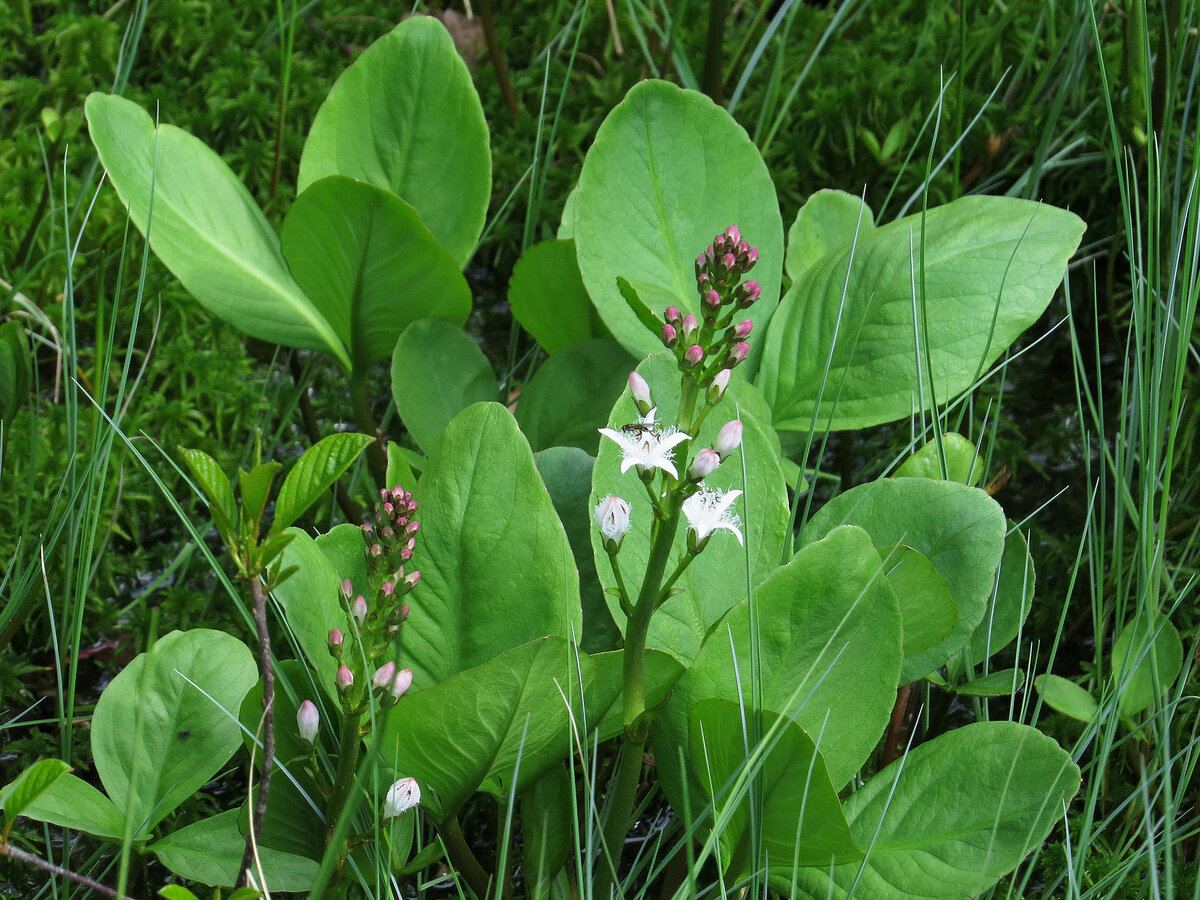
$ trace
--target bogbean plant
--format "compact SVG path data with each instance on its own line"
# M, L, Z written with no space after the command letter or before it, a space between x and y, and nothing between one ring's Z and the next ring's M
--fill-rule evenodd
M330 91L304 146L297 197L278 236L222 160L200 142L117 97L93 94L86 106L91 137L112 182L154 250L201 304L251 335L327 355L344 373L384 505L369 529L347 522L317 536L288 525L300 514L285 482L262 553L258 536L271 478L242 477L242 530L230 485L209 461L185 456L241 574L271 601L291 659L264 659L258 687L252 654L233 636L202 630L169 634L114 679L97 704L91 735L96 772L107 793L49 763L5 789L5 809L151 852L178 876L209 885L231 885L249 867L272 889L347 892L352 882L415 875L442 855L476 895L511 891L512 847L490 873L472 853L459 817L481 793L519 814L524 882L530 896L589 888L601 897L624 875L621 852L641 782L655 781L683 826L677 853L697 839L695 870L712 858L727 889L756 880L787 896L969 896L987 889L1044 840L1078 789L1079 771L1058 745L1025 723L981 720L908 746L901 700L924 681L964 694L1013 693L1023 672L988 673L989 658L1017 638L1034 593L1029 548L979 481L975 446L943 431L950 407L1046 308L1084 229L1068 212L1009 198L969 197L882 226L855 196L815 192L785 234L770 176L747 134L708 98L655 80L635 86L599 128L554 240L531 246L516 267L508 295L515 317L550 355L508 411L491 367L462 327L471 303L461 272L481 234L490 186L487 128L468 73L439 23L413 17L367 50ZM803 518L804 444L815 435L915 416L932 418L934 438L892 476L851 488ZM258 728L265 704L275 714L278 767L261 818L246 804L162 836L155 828L215 773ZM393 398L407 438L384 445L366 389L370 367L391 354ZM310 466L304 484L327 487L345 468ZM408 556L419 533L419 581Z

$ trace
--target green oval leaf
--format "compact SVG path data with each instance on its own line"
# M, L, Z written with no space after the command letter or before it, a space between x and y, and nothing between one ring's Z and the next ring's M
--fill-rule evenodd
M917 674L917 666L923 667L921 655L935 647L952 634L958 621L958 612L945 581L937 572L928 558L910 546L898 545L891 548L881 548L887 577L898 601L903 623L902 636L905 663L900 676L900 684L909 683L925 673ZM908 664L909 658L915 658L917 664Z
M349 371L350 359L338 335L293 279L281 252L279 239L247 190L221 158L196 137L170 125L155 127L151 118L140 106L117 96L92 93L85 104L90 136L112 181L137 228L148 235L153 251L197 300L211 312L251 336L288 346L325 351Z
M670 784L676 748L685 736L687 709L705 698L744 699L747 704L790 716L811 735L819 735L819 748L833 786L839 790L869 758L887 724L895 699L902 658L900 612L885 575L882 561L865 530L850 527L834 529L825 539L801 548L788 564L777 569L755 592L757 637L753 636L749 606L742 601L719 624L692 667L680 681L654 738L666 783Z
M80 831L116 842L123 842L126 820L123 814L105 794L92 785L73 774L68 773L60 776L25 805L22 813L29 818Z
M472 794L481 789L498 797L536 782L551 766L571 753L572 719L580 717L582 689L594 678L595 666L587 656L578 656L566 639L547 637L522 645L427 688L404 695L390 716L379 747L384 761L398 776L415 777L423 790L433 790L424 802L439 818L454 814Z
M942 666L951 655L963 647L983 618L987 602L991 597L1004 546L1006 520L1000 506L982 490L955 482L913 478L886 478L851 489L830 501L805 525L805 538L822 536L839 524L853 524L868 530L877 547L910 546L925 556L945 583L958 612L958 620L952 632L933 648L906 659L903 678L914 680ZM901 608L919 599L900 596Z
M690 717L689 740L693 798L689 801L693 811L702 808L705 801L714 801L722 866L730 880L739 881L765 866L769 872L785 868L789 874L794 861L801 866L827 867L833 859L861 858L813 738L784 715L743 709L736 703L724 700L706 700L697 704ZM760 729L761 741L746 730L747 719ZM757 793L761 805L752 812L750 791ZM756 762L760 767L755 773L747 770Z
M460 328L444 320L431 318L415 322L407 328L396 343L392 359L392 392L400 418L418 446L428 454L435 448L446 426L453 418L473 404L496 400L498 393L496 376L478 344Z
M510 413L497 403L479 403L465 410L447 426L416 489L420 527L412 564L422 575L412 595L412 611L404 630L402 653L419 687L440 682L458 672L481 665L493 657L544 635L579 636L582 624L577 573L567 538L534 463L531 451Z
M799 211L788 232L787 243L786 271L789 278L794 282L824 256L847 245L875 227L873 212L858 196L841 191L825 189L812 194Z
M1122 717L1129 717L1148 708L1155 699L1162 697L1174 682L1182 667L1183 646L1178 632L1166 616L1156 613L1137 617L1124 629L1114 643L1112 651L1112 682L1118 693L1118 709Z
M527 248L515 265L509 284L508 297L513 316L521 325L551 355L573 344L606 334L582 281L573 240L556 240L538 243Z
M0 807L4 812L6 821L10 823L18 816L23 814L25 808L58 780L71 771L71 767L65 762L55 759L46 759L39 761L28 767L0 791Z
M339 433L326 436L307 450L288 473L277 497L272 532L276 533L291 525L324 492L329 489L372 441L371 436L355 433Z
M202 451L194 449L180 448L180 452L192 476L208 499L215 526L227 548L234 548L237 536L238 509L230 480L214 459Z
M800 890L791 896L819 900L848 898L852 884L855 897L896 897L955 900L980 894L1020 863L1031 850L1041 844L1079 787L1080 771L1056 742L1030 727L1010 722L986 722L965 726L919 746L874 776L845 802L845 813L855 840L869 851L866 862L796 870ZM772 878L773 886L782 889L788 878Z
M826 255L804 272L785 296L768 329L759 380L780 428L808 430L818 405L816 422L829 430L860 428L908 417L914 409L928 409L930 378L924 351L927 343L937 400L940 404L963 392L1046 308L1083 233L1083 221L1064 210L1015 198L971 196L920 214L860 234L857 244ZM920 328L914 328L913 284L925 293ZM918 387L918 361L925 384L924 396Z
M535 451L555 446L576 446L591 454L597 453L600 440L598 429L606 424L610 410L626 385L628 374L635 362L619 344L609 339L597 338L575 344L548 358L522 391L515 412L517 420Z
M374 43L339 77L315 116L301 159L298 188L302 192L315 182L330 175L345 175L391 191L416 209L423 223L461 269L469 260L483 227L491 192L489 136L481 105L469 73L444 26L432 17L412 16Z
M940 449L945 459L948 479L975 486L981 480L983 463L979 460L976 446L960 434L951 432L941 435ZM923 477L938 480L943 478L942 466L938 438L929 441L902 463L893 474L897 477Z
M1062 677L1047 673L1035 679L1034 683L1044 702L1056 711L1085 723L1090 723L1095 719L1099 711L1099 705L1095 698L1084 688Z
M617 277L625 277L657 317L669 304L700 315L694 263L718 232L737 224L745 240L760 251L759 261L752 274L762 288L761 299L746 313L760 328L770 319L779 295L782 265L783 229L774 188L763 160L743 129L708 97L656 80L636 85L602 123L582 169L576 206L575 240L582 278L603 321L616 339L637 357L661 348L660 337L643 326L618 291ZM761 345L754 343L749 366L755 366Z
M391 355L400 334L413 321L434 315L462 326L471 311L471 293L457 263L435 240L411 206L385 189L344 177L332 176L313 183L298 196L283 225L281 248L295 278L350 351L353 372L362 373L372 364Z
M136 657L102 692L92 720L92 748L97 772L112 802L145 834L215 775L242 744L236 716L242 700L257 678L256 667L249 649L234 637L218 631L197 629L185 632L175 631L159 639L151 650Z

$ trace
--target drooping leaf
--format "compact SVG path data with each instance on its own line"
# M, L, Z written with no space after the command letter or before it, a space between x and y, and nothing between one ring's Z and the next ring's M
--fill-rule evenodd
M721 404L706 419L692 447L712 446L720 428L742 410L744 452L748 468L744 481L740 454L733 454L705 481L711 488L745 490L746 496L737 499L735 511L743 518L744 549L730 532L718 532L674 586L683 590L656 610L650 624L647 646L668 652L686 664L695 658L711 626L731 607L747 595L746 557L749 553L751 578L758 584L778 566L788 522L786 490L776 451L764 423L753 412L762 408L762 400L751 385L734 378ZM614 440L602 440L593 476L591 510L609 493L624 498L631 506L631 526L622 546L620 561L624 577L635 592L647 565L652 512L646 492L635 471L620 472L622 453ZM648 381L658 406L659 422L673 422L680 401L679 374L673 354L662 351L642 361L636 369ZM598 574L605 588L617 587L598 529L592 528L592 543ZM614 429L637 420L638 412L627 388L610 413L609 425ZM668 566L673 567L686 548L687 523L681 520ZM615 621L622 625L625 619L615 595L605 595ZM676 469L685 470L689 460L676 458Z
M900 612L885 575L883 562L865 530L847 527L834 529L821 541L802 547L787 565L778 568L755 593L755 620L745 601L728 612L702 650L693 667L684 674L656 728L654 742L668 796L678 793L677 748L686 740L688 710L706 698L719 698L790 716L817 741L833 786L839 790L867 760L885 730L894 703L902 659Z
M471 311L471 293L457 263L434 239L411 206L383 188L341 176L330 176L312 184L297 197L283 225L281 249L296 279L348 349L355 374L391 354L400 335L411 322L427 317L440 317L461 326Z
M885 559L885 572L898 601L901 614L904 657L918 657L946 639L953 632L958 620L958 612L945 581L936 571L928 558L910 546L898 545L891 548L882 548L881 552ZM901 683L908 683L918 676L902 668Z
M355 433L337 433L326 436L307 450L288 473L277 497L274 520L270 531L276 533L291 525L301 515L344 473L372 440L371 436Z
M535 244L527 248L515 265L509 284L508 298L513 316L530 335L551 355L571 345L606 333L584 286L577 261L574 243L569 240L554 240Z
M180 877L211 886L229 887L235 883L245 845L245 838L238 826L239 810L227 811L184 827L161 839L149 847L163 865ZM305 857L261 847L259 857L267 883L276 891L307 891L312 885L319 868L319 863Z
M811 736L784 715L743 709L735 702L711 699L699 702L690 716L689 753L692 775L691 789L697 793L689 802L694 811L713 799L721 825L719 843L723 870L735 882L766 866L769 871L790 870L794 861L802 866L827 867L834 860L861 858L821 757ZM747 747L754 758L762 751L765 757L757 775L738 791L737 782L748 770ZM757 735L747 730L747 720L760 730ZM752 815L751 790L759 796ZM753 852L756 842L760 855L756 860ZM770 735L772 728L778 728L777 736ZM757 842L751 832L758 828Z
M913 409L928 409L931 385L940 404L966 389L1046 309L1085 228L1077 216L1056 208L1014 198L971 196L914 216L860 234L852 253L850 245L823 257L800 275L781 303L769 326L758 382L771 405L778 428L808 430L818 402L818 427L836 430L865 427L909 416ZM926 345L933 371L926 371ZM919 390L918 364L925 388Z
M460 672L432 686L408 692L397 704L381 738L380 755L398 776L415 777L423 790L422 804L440 818L454 813L479 789L500 797L534 783L553 765L571 753L571 716L579 717L582 691L594 676L594 664L585 655L579 658L567 640L548 636L498 654L481 665Z
M819 190L809 197L798 213L788 232L787 242L786 273L793 282L824 256L852 242L875 227L873 212L858 196L837 190Z
M1040 845L1079 787L1080 771L1054 740L1027 726L1009 722L983 722L951 731L919 746L875 775L847 799L844 810L854 837L863 848L871 847L865 865L857 862L826 868L799 868L796 873L800 889L791 896L808 900L844 900L852 883L856 897L902 897L924 900L955 900L980 894L1020 863L1030 851ZM787 890L791 873L777 878L772 872L772 886Z
M1034 564L1026 539L1009 519L999 575L994 593L988 602L983 619L973 633L968 647L972 662L978 663L1005 648L1016 638L1032 606L1035 588Z
M926 557L947 587L959 616L953 632L931 649L905 659L903 678L914 680L944 665L947 659L963 647L981 621L994 586L1003 551L1006 519L999 505L982 490L951 481L938 481L922 478L887 478L855 487L830 501L805 525L804 540L820 537L839 524L852 524L867 529L877 547L910 546ZM922 596L900 598L902 610Z
M145 836L154 826L214 776L242 744L236 716L242 700L257 678L255 662L247 646L229 633L197 628L186 632L175 631L159 639L151 650L136 657L102 692L92 720L92 748L96 770L110 798L139 829L135 836Z
M591 454L596 454L600 439L598 429L605 425L610 410L626 384L628 375L635 362L620 345L609 339L593 339L565 348L545 361L522 391L515 411L517 420L533 448L539 450L555 446L576 446Z
M431 17L412 16L374 43L340 76L319 109L308 136L301 159L298 191L329 175L344 175L384 188L413 206L435 239L447 250L461 269L468 262L482 230L490 198L491 182L489 136L481 105L469 73L444 26Z
M412 611L404 630L402 653L418 687L438 683L458 672L481 665L496 655L546 635L579 636L582 624L577 573L567 538L534 463L529 446L509 412L497 403L480 403L466 409L447 426L415 491L421 525L412 564L422 575L411 597Z
M137 228L145 234L149 226L151 248L191 294L210 311L250 336L288 346L325 351L349 371L350 359L333 327L324 319L293 278L282 255L279 239L243 184L218 155L197 138L171 125L156 126L142 107L117 96L92 93L85 104L90 134L101 160Z
M497 396L496 376L478 344L461 329L444 320L432 318L412 323L396 343L392 361L392 391L401 420L418 445L428 454L436 445L446 425L458 414L474 403L495 400Z
M700 315L694 262L717 234L736 224L745 240L760 251L759 261L751 275L762 286L761 298L747 313L760 329L772 315L779 293L782 266L783 228L773 184L759 153L741 127L707 97L658 80L637 84L603 122L582 167L575 210L575 238L582 279L600 315L615 338L637 357L661 348L660 338L641 323L619 292L617 277L625 278L657 317L669 304ZM759 350L753 343L749 367L755 367Z

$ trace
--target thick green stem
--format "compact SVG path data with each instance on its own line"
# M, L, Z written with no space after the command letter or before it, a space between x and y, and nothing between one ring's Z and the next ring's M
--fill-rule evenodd
M437 825L438 831L445 845L450 860L458 871L465 879L477 898L484 898L488 896L491 879L471 850L462 832L457 816L452 815Z
M326 821L329 827L329 838L332 839L345 809L347 803L353 791L362 742L360 731L362 713L347 713L342 717L337 768L329 798ZM345 860L345 852L344 847L339 853L339 858L334 875L335 883L340 880L341 870Z
M382 435L371 408L364 379L356 378L351 382L351 395L355 420L361 431L374 439L367 449L368 468L378 488L386 487L387 457L383 442Z

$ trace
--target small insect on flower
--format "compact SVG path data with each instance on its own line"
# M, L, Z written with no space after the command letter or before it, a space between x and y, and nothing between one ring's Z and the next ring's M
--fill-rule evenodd
M648 434L653 432L655 427L654 423L637 422L620 425L620 430L624 433L630 435Z

